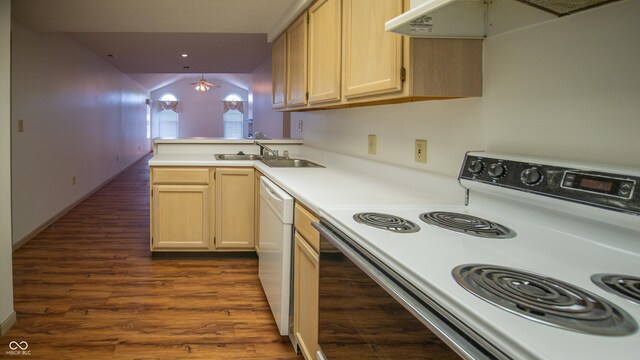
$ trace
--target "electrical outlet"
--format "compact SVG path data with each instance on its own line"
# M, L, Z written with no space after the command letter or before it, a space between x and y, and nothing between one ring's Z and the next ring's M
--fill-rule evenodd
M415 142L415 162L427 163L427 140L421 139L416 139Z
M17 131L21 133L22 132L24 132L24 120L22 119L20 119L18 120Z
M75 175L71 177L71 181L72 185L76 185L76 177Z
M303 120L299 120L298 123L298 132L302 133L303 131Z
M377 136L375 135L368 135L368 153L374 155L377 153Z

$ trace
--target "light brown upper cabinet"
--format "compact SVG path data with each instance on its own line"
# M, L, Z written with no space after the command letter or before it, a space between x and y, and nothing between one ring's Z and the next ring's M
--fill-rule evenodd
M287 103L283 110L302 110L335 108L478 96L482 96L482 39L441 39L413 38L383 31L385 22L409 8L409 0L318 0L286 30L286 36L286 83Z
M308 78L309 104L314 104L341 100L341 22L342 4L341 0L318 0L309 9L308 14L309 18L308 51Z
M307 101L307 34L308 30L307 17L306 12L287 28L286 35L286 61L287 65L286 84L286 101L287 107L292 107L306 105Z
M285 87L286 83L286 40L286 34L282 34L279 38L274 41L272 48L272 107L275 109L284 108L286 105L285 96L286 98L286 91Z
M402 37L392 33L384 32L384 25L386 21L402 14L403 0L344 0L343 56L343 82L344 94L347 99L362 96L388 93L402 90L401 74L402 62Z

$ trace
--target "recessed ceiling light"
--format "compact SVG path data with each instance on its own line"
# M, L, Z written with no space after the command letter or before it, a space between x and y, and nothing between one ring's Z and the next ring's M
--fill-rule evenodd
M182 56L181 57L185 58L188 57L188 54L184 53L180 55Z

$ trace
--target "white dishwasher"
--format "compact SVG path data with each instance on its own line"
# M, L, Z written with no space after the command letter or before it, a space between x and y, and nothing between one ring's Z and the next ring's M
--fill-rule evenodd
M288 335L289 329L291 272L292 262L292 235L294 204L294 200L289 194L262 175L260 187L260 220L259 239L260 243L259 250L259 277L278 328L281 335Z

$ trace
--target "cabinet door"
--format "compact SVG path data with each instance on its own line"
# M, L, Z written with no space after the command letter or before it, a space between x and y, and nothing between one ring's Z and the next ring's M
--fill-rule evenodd
M318 349L318 310L319 292L318 288L319 284L319 255L296 231L295 236L294 261L294 332L302 353L307 360L316 359L316 353Z
M340 100L341 74L341 0L318 0L309 10L309 51L308 55L309 77L308 87L310 104Z
M272 108L282 108L286 106L285 98L286 70L286 34L283 34L273 42L272 53Z
M216 197L216 240L215 244L217 249L254 249L254 239L254 172L254 168L217 168L215 177Z
M385 21L402 14L402 0L344 0L343 16L343 44L344 48L343 79L345 98L349 98L393 92L401 90L402 86L400 73L402 66L402 36L384 31Z
M201 250L211 250L210 236L209 185L153 185L152 209L153 219L152 249Z
M286 50L287 54L286 61L287 64L286 89L287 96L286 101L288 107L295 106L305 105L307 102L306 96L307 92L307 29L306 12L287 28L286 35Z

